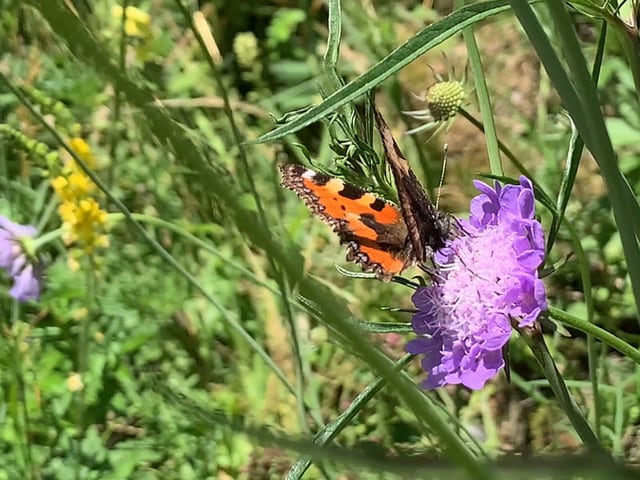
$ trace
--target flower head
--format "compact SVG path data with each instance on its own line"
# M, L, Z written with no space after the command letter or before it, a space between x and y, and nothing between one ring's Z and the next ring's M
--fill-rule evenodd
M128 6L124 11L121 6L117 5L112 8L112 16L117 19L122 19L123 12L126 16L124 27L125 35L133 37L147 37L151 35L150 24L151 18L149 14L133 6Z
M4 216L0 216L0 268L4 269L13 279L14 283L9 292L10 296L22 302L39 298L41 290L40 266L32 261L33 255L29 253L29 244L36 233L35 227L13 223Z
M455 81L445 81L437 83L430 88L425 98L428 109L433 118L436 122L447 120L455 116L466 99L466 94L462 83Z
M493 188L481 182L473 182L481 193L471 201L469 221L458 220L462 235L451 240L447 246L436 253L434 261L438 270L430 286L419 288L412 298L418 311L412 319L413 329L420 337L409 342L406 348L410 353L423 354L422 367L429 374L422 387L430 389L449 384L461 384L472 389L479 389L504 366L503 348L510 338L512 319L516 319L520 327L531 326L547 307L545 287L537 272L544 259L544 237L541 225L534 217L534 195L531 181L522 175L519 185L501 186L497 181Z
M72 158L68 158L62 173L51 180L52 186L60 201L58 211L63 223L63 240L68 245L74 244L86 254L94 254L97 248L106 248L109 243L106 233L107 214L95 198L99 193L97 187ZM96 160L89 145L82 138L72 138L69 143L76 154L91 167L96 165ZM71 264L75 267L76 263L72 262Z
M84 198L74 202L65 202L60 205L59 209L59 213L63 221L63 239L67 245L76 242L80 244L88 254L93 253L95 247L106 248L109 244L108 237L103 233L107 219L107 214L93 198Z
M412 134L430 130L439 126L445 125L456 116L466 99L466 93L462 82L454 81L441 81L432 86L425 97L419 99L427 103L425 109L403 112L406 114L418 120L426 120L426 123L408 131L407 134Z

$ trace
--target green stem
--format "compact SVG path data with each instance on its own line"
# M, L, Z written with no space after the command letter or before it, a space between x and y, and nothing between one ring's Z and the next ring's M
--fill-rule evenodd
M631 359L640 366L640 350L634 347L620 338L588 321L572 315L554 307L549 307L549 311L550 317L559 322L581 331L586 334L590 335L606 344Z
M52 230L41 235L34 239L33 244L34 250L38 250L40 248L44 245L53 241L61 237L62 233L62 227Z
M387 384L386 380L382 377L378 377L375 381L360 392L346 410L316 433L313 442L319 446L326 446L342 432L350 423L363 409ZM290 470L286 478L288 480L300 480L311 464L313 457L309 456L304 456L297 460ZM406 355L396 362L394 366L399 372L408 364L414 355Z
M507 157L520 173L531 179L534 178L533 177L526 167L517 159L515 155L506 144L497 137L498 146L500 150ZM474 126L484 134L485 130L483 124L478 120L474 117L465 108L460 108L459 113L461 115Z
M570 394L562 376L558 370L552 357L545 343L542 333L537 329L523 329L515 327L526 342L539 363L559 405L566 414L576 432L590 452L604 461L611 461L609 453L602 446L580 410L577 406Z
M30 418L28 408L27 390L25 386L25 378L24 369L25 363L22 353L23 345L22 328L24 324L19 323L20 311L20 306L17 301L13 301L11 308L11 329L13 334L14 344L12 350L14 357L13 362L15 370L14 373L16 380L14 387L17 389L7 402L9 413L13 414L16 433L23 440L22 449L22 459L24 462L24 471L28 472L28 478L32 479L36 479L35 469L35 465L32 454L32 447L30 439ZM18 404L19 405L20 415L18 412Z
M564 221L566 228L570 235L572 244L574 249L574 253L577 258L584 295L584 302L587 312L587 323L593 326L594 316L594 308L592 290L592 285L589 261L580 241L579 235L571 223ZM602 402L599 390L600 388L597 369L598 365L597 360L595 337L592 335L587 335L587 346L589 369L589 373L594 399L594 423L596 436L601 439L601 428Z
M500 152L491 105L489 94L479 50L473 32L473 27L470 26L463 29L462 32L467 49L469 61L472 69L477 95L482 117L482 122L485 128L485 136L491 173L495 175L503 176L504 172L500 157ZM463 8L465 5L465 0L456 0L455 4L457 8Z

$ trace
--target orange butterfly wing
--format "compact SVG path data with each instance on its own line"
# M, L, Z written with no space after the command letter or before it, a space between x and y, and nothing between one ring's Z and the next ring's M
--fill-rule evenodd
M365 271L374 272L379 279L388 280L408 267L414 261L409 233L401 212L396 206L369 193L356 186L325 174L316 172L296 164L280 165L282 176L282 185L296 192L313 214L317 216L333 228L340 238L341 242L347 245L347 259L361 265Z

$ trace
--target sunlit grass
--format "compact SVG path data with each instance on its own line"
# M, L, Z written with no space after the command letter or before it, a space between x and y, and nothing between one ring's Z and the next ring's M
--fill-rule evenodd
M105 0L93 3L33 1L9 3L0 19L0 112L0 214L40 228L38 252L48 269L42 300L22 305L0 292L2 323L0 385L4 430L0 460L10 478L339 478L354 471L358 478L416 478L451 475L478 478L571 474L598 478L614 471L608 456L636 462L624 441L635 433L636 407L638 264L638 169L624 166L637 157L637 142L614 151L607 126L638 101L624 82L598 85L598 72L625 59L632 80L636 71L629 38L620 52L606 48L605 23L620 33L620 18L582 2L541 2L532 9L522 1L459 2L452 14L389 2L329 2L314 9L281 9L258 2L238 2L213 11L182 0L162 5ZM412 290L404 286L348 277L336 265L356 272L334 234L279 184L276 164L298 162L340 173L395 200L373 127L371 100L380 105L414 170L431 191L440 170L442 143L452 141L442 205L467 212L472 178L490 174L510 182L525 168L536 185L539 211L550 239L545 278L552 307L542 335L514 336L510 344L511 384L502 373L481 392L452 387L424 393L417 386L425 373L403 353L410 314ZM445 44L458 64L471 60L475 100L436 137L405 137L400 112L410 108L411 92L429 87L428 70L419 65L423 54L435 65ZM59 199L50 187L64 156L69 156L92 188L108 229L91 233L110 240L93 249L65 235ZM520 55L535 65L534 49L543 66L530 118L513 106L521 91L505 96L500 82L520 73L500 68L500 60ZM574 4L596 18L584 22L601 35L592 67L594 42L577 40L565 6ZM508 449L536 454L536 463L500 463ZM396 74L422 67L423 85L405 85ZM593 456L546 462L545 454L586 451ZM85 141L97 163L89 162L73 145L76 137ZM572 328L570 339L546 328L552 320ZM606 190L583 194L601 172ZM504 44L505 22L512 26L518 44ZM359 177L353 163L364 159L371 175ZM587 170L583 144L600 168ZM627 92L623 105L612 91ZM86 253L74 264L73 249ZM405 276L425 274L414 267Z

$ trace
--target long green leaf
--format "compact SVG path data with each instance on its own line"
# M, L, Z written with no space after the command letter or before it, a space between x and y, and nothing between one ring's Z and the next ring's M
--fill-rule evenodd
M597 88L589 71L570 17L564 3L553 0L544 0L557 27L570 72L581 103L581 109L577 111L569 110L585 143L598 163L607 186L610 201L622 243L636 306L640 306L640 204L628 181L619 169L617 157L612 145L601 110ZM582 128L575 118L581 114L585 116ZM640 324L640 311L635 315ZM519 0L523 6L527 3Z
M299 130L312 123L371 90L405 66L455 34L461 32L464 28L508 9L508 0L496 0L469 5L456 11L439 21L427 27L393 51L363 74L329 96L324 101L293 120L263 135L251 143L262 143L272 141Z
M346 410L335 419L323 427L314 437L313 443L321 447L329 444L355 417L366 405L371 400L384 388L386 382L381 376L357 395L357 396ZM287 480L300 480L311 464L312 460L312 456L304 456L297 460L291 468L287 476ZM395 366L399 371L406 366L414 356L412 355L407 355L396 362Z
M600 108L597 91L587 67L572 24L564 3L556 0L545 0L555 23L568 64L572 78L570 79L537 17L526 0L510 0L511 4L561 98L564 106L571 116L585 144L593 155L600 168L607 187L609 197L620 235L631 281L632 290L636 305L640 305L640 247L637 240L640 235L640 205L630 185L619 169L616 155L613 149ZM637 316L640 323L640 312Z
M332 84L331 89L332 92L341 87L341 81L337 69L337 65L339 57L339 48L340 48L342 25L340 0L330 0L329 5L328 26L329 34L324 59L324 70L329 79Z

